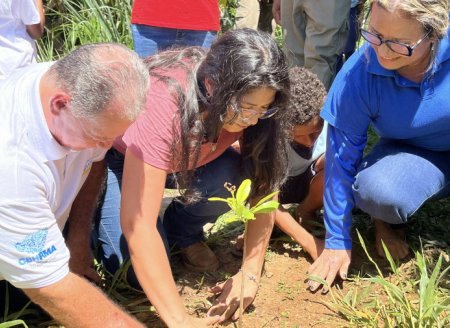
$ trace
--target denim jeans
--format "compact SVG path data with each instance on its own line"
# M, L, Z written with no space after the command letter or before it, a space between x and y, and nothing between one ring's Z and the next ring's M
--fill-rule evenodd
M407 222L408 218L416 212L425 201L432 199L440 199L450 195L450 151L432 151L416 147L392 140L381 139L370 154L363 159L358 172L353 186L355 205L373 217L391 224L402 224Z
M200 201L192 205L186 205L174 200L167 208L164 217L164 228L159 217L157 223L157 228L166 247L167 256L169 253L169 245L166 233L169 238L170 246L175 245L179 247L185 247L197 242L203 240L203 225L209 222L214 222L218 216L228 211L226 204L219 202L207 202L208 197L229 197L229 193L224 187L224 183L229 182L238 186L241 180L241 156L231 148L215 160L196 169L192 185L200 194ZM106 188L98 209L93 237L98 248L98 254L106 270L113 274L130 258L127 243L120 227L120 212L121 186L124 156L114 149L110 149L105 157L107 164L107 179ZM127 272L127 279L131 286L140 288L139 284L132 268ZM172 176L168 176L166 187L174 187Z
M216 38L217 33L213 31L202 31L177 29L158 27L136 24L132 24L131 28L135 52L142 58L152 55L159 51L174 47L200 46L205 48L209 48Z

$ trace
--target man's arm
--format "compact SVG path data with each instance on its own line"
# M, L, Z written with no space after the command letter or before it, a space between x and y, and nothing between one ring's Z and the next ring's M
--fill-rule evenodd
M37 9L39 13L40 18L40 22L36 24L28 25L26 27L27 32L32 38L36 40L43 36L44 32L45 22L45 18L43 4L42 0L35 0Z
M95 212L105 176L106 165L104 160L93 164L88 177L79 192L72 206L68 221L68 234L66 240L66 244L69 249L71 255L69 263L70 270L78 275L83 276L94 281L98 282L100 278L94 269L92 269L93 259L92 252L90 246L90 239L92 228L92 222Z
M84 279L70 273L65 277L56 283L46 287L29 289L24 289L24 291L33 301L39 305L64 326L68 328L91 328L103 327L107 328L134 327L145 327L113 303L99 290Z

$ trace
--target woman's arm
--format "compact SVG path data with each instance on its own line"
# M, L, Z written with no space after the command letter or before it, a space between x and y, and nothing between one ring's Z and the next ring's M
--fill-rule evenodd
M324 221L326 229L326 238L325 249L319 257L311 266L308 273L313 276L317 276L327 281L328 285L332 285L338 273L345 280L350 262L352 242L350 232L352 221L351 214L354 204L352 188L358 166L363 155L363 151L367 140L366 136L355 135L346 133L330 125L328 127L328 141L326 150L325 171L324 208ZM310 279L309 284L311 291L317 290L321 285L317 282ZM328 289L324 286L324 292Z
M275 218L275 212L267 214L260 214L256 215L256 219L248 221L247 241L245 246L247 250L246 258L243 260L242 269L244 272L245 285L244 296L244 309L248 307L253 301L256 295L259 285L260 278L266 250L274 224ZM241 288L242 278L241 272L239 272L223 283L215 286L210 291L216 294L220 294L208 312L208 316L220 315L220 323L230 318L237 320L239 316L238 312Z
M201 322L188 316L178 292L174 281L164 245L160 235L156 227L157 219L162 199L167 175L165 171L144 163L130 151L126 152L123 174L121 206L121 226L128 243L132 264L139 281L147 296L158 311L165 323L170 327L205 327L206 323Z

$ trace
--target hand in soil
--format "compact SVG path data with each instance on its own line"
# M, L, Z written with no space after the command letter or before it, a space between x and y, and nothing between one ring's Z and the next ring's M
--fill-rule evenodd
M80 254L83 252L77 252L75 255L71 250L71 256L69 262L69 267L71 272L76 274L89 280L97 285L101 283L101 278L96 270L91 267L94 262L93 256L91 252L85 252L85 254Z
M314 276L324 280L327 282L327 286L324 285L322 289L322 293L327 293L329 288L333 283L338 273L340 277L344 280L347 278L347 274L351 259L351 250L341 250L325 249L319 257L310 267L308 271L309 276ZM309 289L313 292L317 291L322 284L309 278L308 283Z
M192 317L187 317L187 319L178 327L183 328L202 328L209 327L217 323L220 317L218 316L217 316L215 317L198 318Z
M236 321L239 317L239 306L241 287L241 272L239 272L226 281L211 288L210 292L218 295L212 306L207 313L208 316L214 316L219 315L220 317L219 323L221 323L231 318L231 320ZM244 310L252 303L256 295L258 288L258 282L248 278L252 276L246 275L244 286L245 287L244 294Z
M391 228L390 224L387 223L380 220L374 219L375 233L376 249L379 256L386 259L386 255L382 245L382 240L393 258L399 260L406 258L410 253L408 244L405 241L405 236L406 232L405 229L397 229L395 230Z

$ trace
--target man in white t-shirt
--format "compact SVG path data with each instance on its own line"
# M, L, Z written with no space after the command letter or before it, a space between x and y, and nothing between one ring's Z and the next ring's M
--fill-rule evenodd
M54 63L34 64L17 70L6 79L0 81L0 153L2 157L0 166L0 278L23 290L27 296L67 327L113 327L122 326L139 327L139 323L126 314L82 276L93 277L89 265L89 239L91 222L103 177L104 167L100 161L116 137L122 134L143 109L148 88L148 73L138 56L124 46L111 44L101 44L80 47L70 55ZM62 231L68 219L70 224L67 240L63 238Z
M40 38L44 32L45 18L43 8L42 0L0 0L0 79L6 78L14 69L28 65L36 61L36 51L35 40Z

